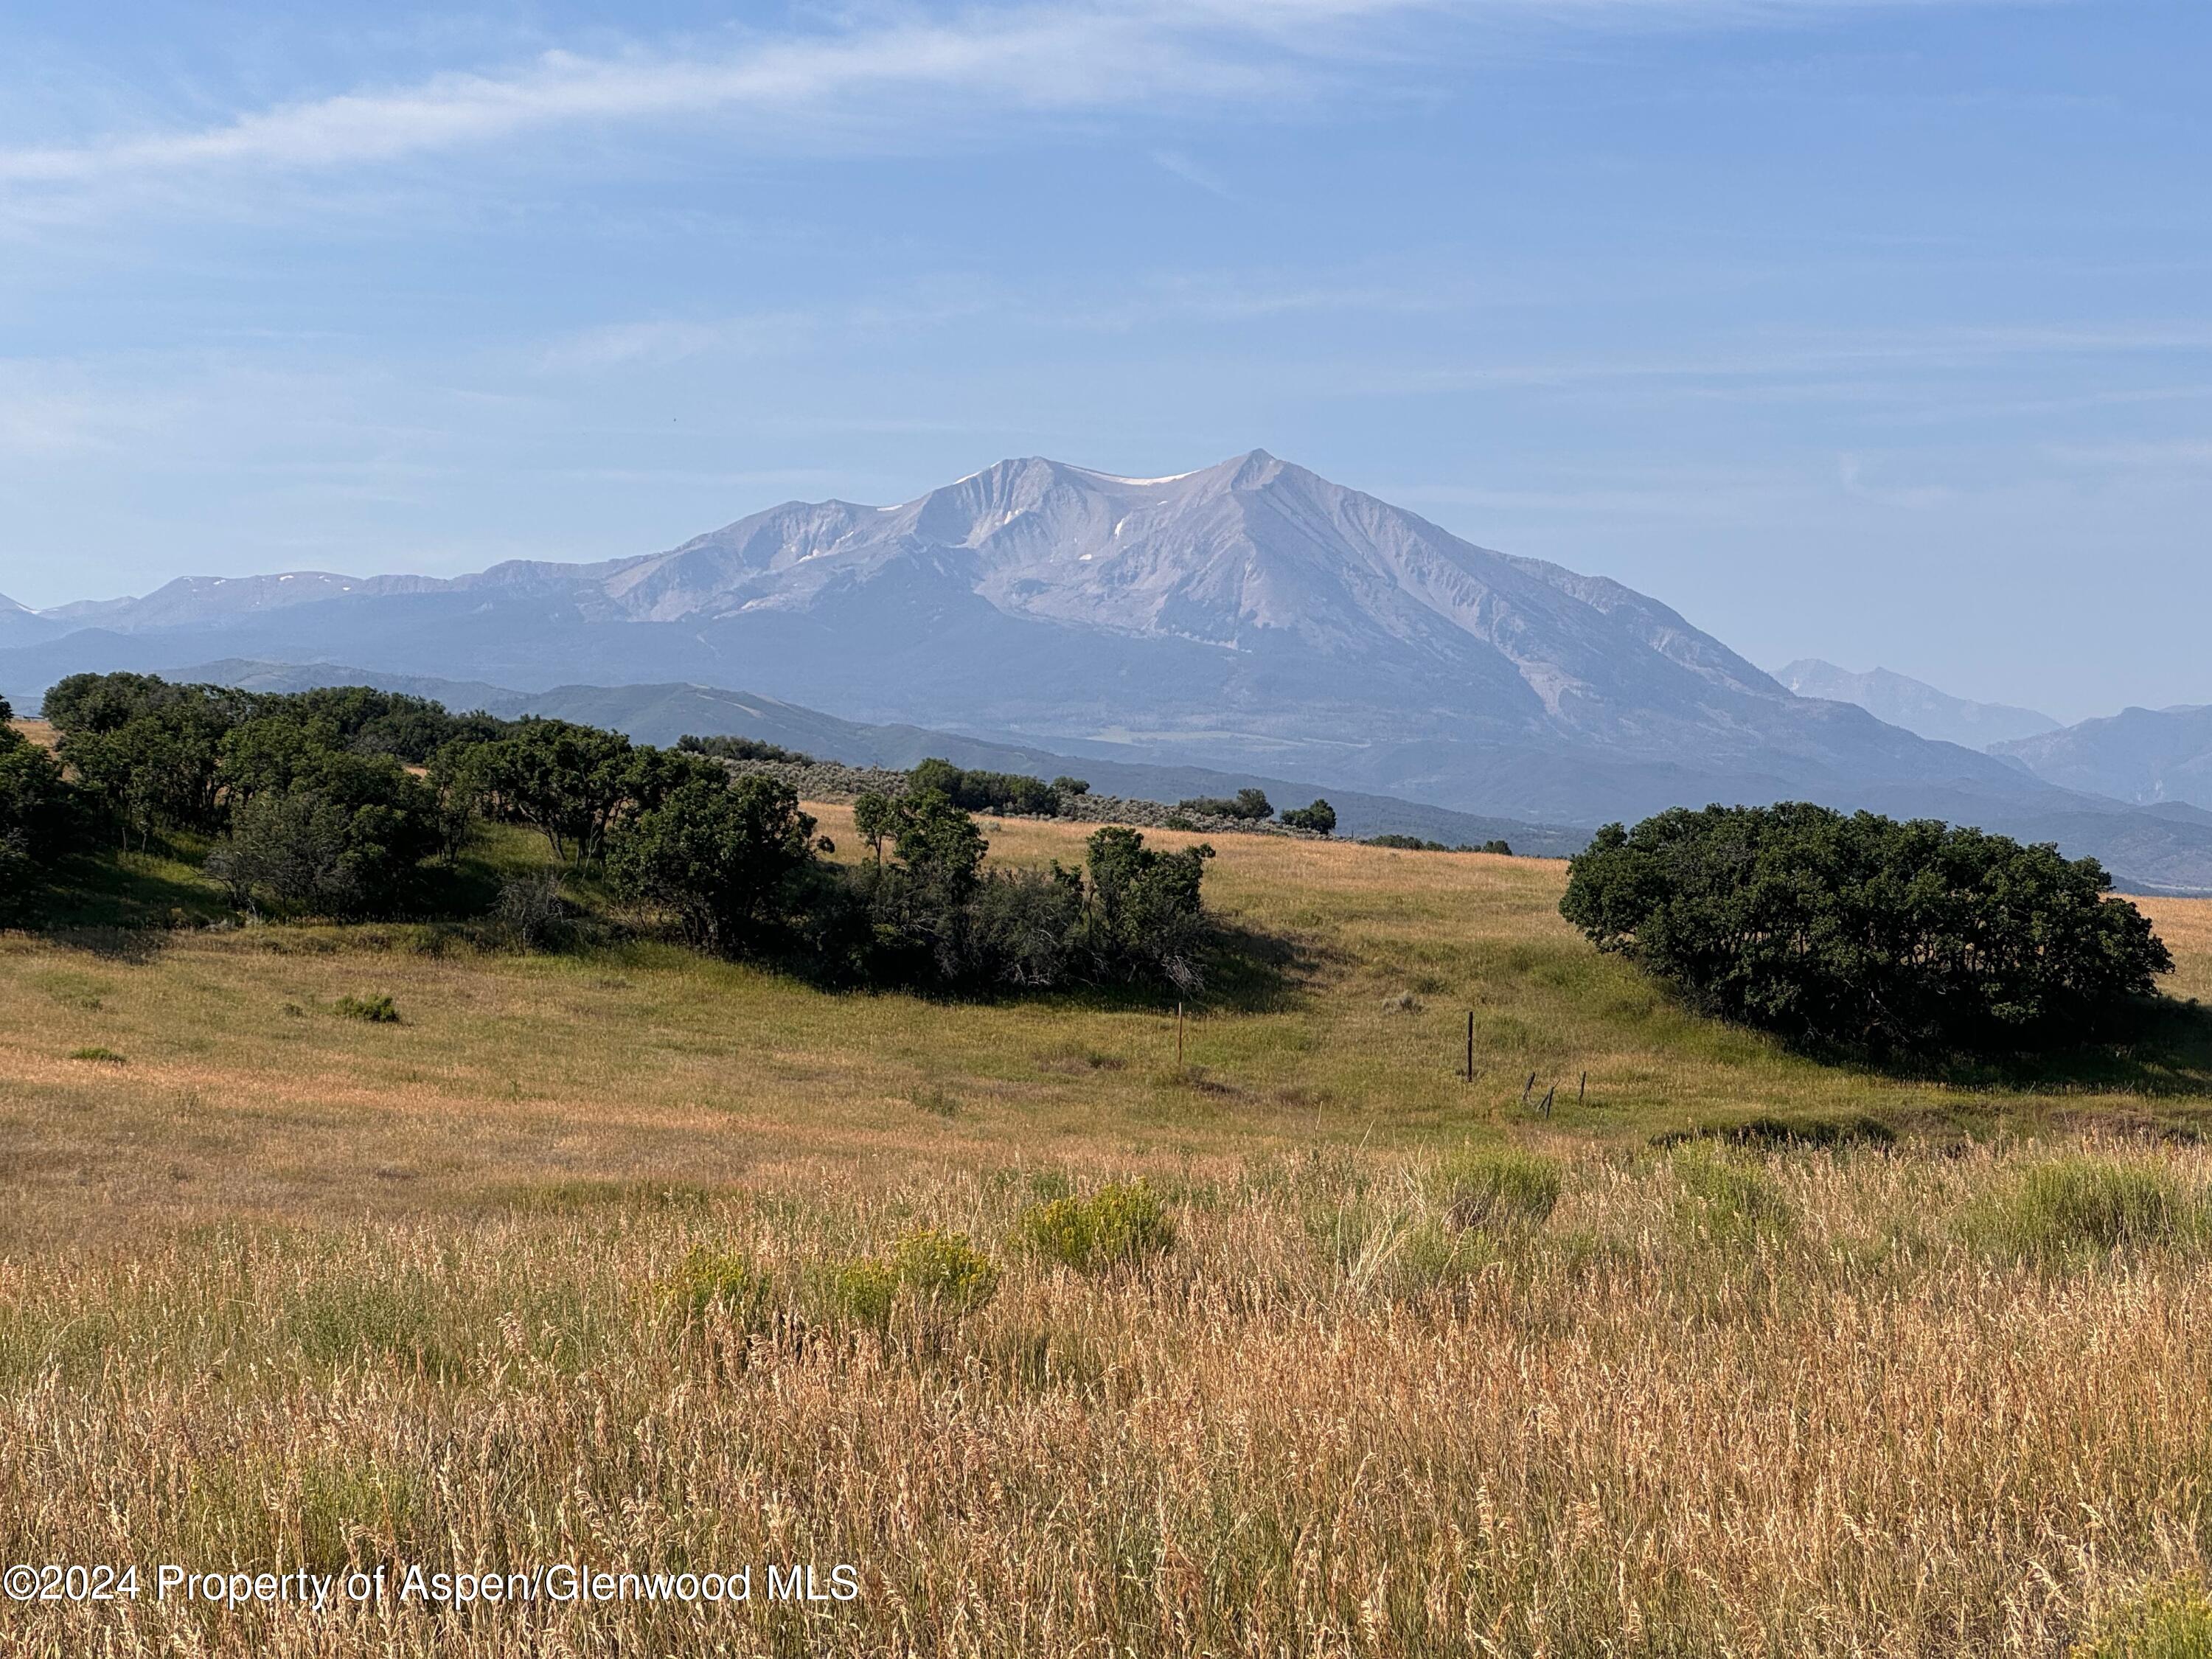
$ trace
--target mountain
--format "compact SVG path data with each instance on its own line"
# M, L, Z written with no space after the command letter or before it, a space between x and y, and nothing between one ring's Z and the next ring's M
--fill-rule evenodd
M765 698L862 726L963 731L1036 755L1275 780L1497 818L1583 827L1686 803L1802 799L2020 832L2060 823L2069 852L2124 848L2123 877L2212 890L2212 828L2046 782L2017 760L1918 736L1850 703L1799 696L1662 604L1613 581L1477 547L1401 508L1259 452L1168 478L1125 478L1036 458L1006 461L899 505L787 502L667 550L582 565L517 561L454 579L322 574L177 581L143 598L64 607L32 619L50 637L0 640L0 690L27 704L62 673L124 667L174 672L217 658L350 664L379 675L467 676L538 695L563 686L748 685Z
M2045 735L1998 745L1995 752L2021 763L2041 778L2068 789L2106 795L2133 803L2181 802L2212 810L2212 705L2153 709L2130 708L2115 716L2093 720Z
M52 622L37 612L3 594L0 594L0 647L26 643L65 630L66 625Z
M1010 460L898 506L788 502L659 554L574 566L519 562L451 580L325 574L173 583L145 599L64 610L75 633L0 653L0 688L84 666L179 666L215 656L341 660L386 672L475 675L539 690L557 681L738 683L854 720L987 729L1074 755L1133 749L1154 763L1255 770L1519 819L1585 823L1688 800L1803 798L1947 811L2060 799L2014 767L1885 726L1858 708L1798 697L1665 605L1614 582L1478 548L1403 510L1259 452L1174 478L1126 479L1040 459Z
M1095 757L1079 758L1015 743L902 726L872 726L844 720L803 707L740 691L696 685L565 686L527 693L487 684L391 674L324 664L303 665L231 659L176 670L182 680L284 693L325 686L366 684L432 699L458 712L479 709L506 718L537 714L623 731L639 741L669 746L684 734L747 736L849 765L906 769L933 755L963 767L1023 773L1036 776L1082 775L1101 793L1171 802L1196 796L1226 796L1247 787L1262 787L1279 807L1303 805L1324 792L1319 786L1258 774L1159 766ZM1341 835L1410 834L1455 845L1503 839L1527 855L1566 856L1587 844L1588 833L1577 829L1460 813L1424 804L1337 789L1330 794Z
M2059 722L2036 711L2000 704L1982 703L1955 697L1921 681L1879 667L1863 674L1846 670L1817 659L1802 659L1776 672L1774 678L1788 689L1802 696L1851 703L1864 708L1881 720L1931 739L1979 749L2058 730Z

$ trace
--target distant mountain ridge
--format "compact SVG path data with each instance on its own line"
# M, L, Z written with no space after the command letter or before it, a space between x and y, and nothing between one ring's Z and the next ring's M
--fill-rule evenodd
M295 575L175 583L141 599L72 611L80 631L29 647L10 678L120 658L179 665L213 656L337 659L389 672L450 675L455 666L528 690L562 680L736 682L852 720L994 729L1067 752L1100 743L1141 744L1160 763L1265 769L1476 812L1583 823L1698 799L1858 799L1863 791L2032 797L2039 787L1999 762L1921 741L1851 708L1799 698L1665 605L1613 581L1480 549L1401 509L1257 451L1173 478L1127 479L1036 458L1004 462L901 505L787 502L661 553L574 566L520 561L459 579Z
M318 574L175 582L146 597L21 617L0 644L0 689L21 695L80 668L179 668L218 658L342 662L380 673L476 678L539 693L560 684L734 685L855 723L978 732L1056 755L1263 775L1498 818L1584 826L1686 803L1795 799L2002 827L2128 811L2051 785L2015 762L1918 736L1850 703L1799 696L1659 601L1607 580L1480 548L1391 504L1257 451L1181 476L1129 479L1037 458L1007 460L901 504L790 501L663 551L574 565L521 560L454 579ZM2179 837L2160 868L2195 870L2212 889L2212 854L2162 820L2136 827L2138 848Z
M2055 732L1999 745L1996 752L2018 761L2042 777L2066 787L2142 804L2179 802L2212 810L2212 706L2185 706L2157 710L2130 707L2117 715L2088 720Z
M2056 731L2061 722L2037 711L2005 705L1978 702L1954 696L1922 681L1880 667L1861 674L1817 659L1801 659L1775 672L1776 679L1799 696L1854 703L1886 722L1928 738L1984 750L2002 743Z

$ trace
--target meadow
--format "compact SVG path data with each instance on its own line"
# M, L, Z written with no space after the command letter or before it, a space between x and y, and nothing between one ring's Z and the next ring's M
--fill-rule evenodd
M978 1005L839 994L640 940L521 956L428 927L72 928L0 943L0 1562L514 1572L564 1560L632 1572L751 1571L749 1601L222 1607L168 1599L0 1606L0 1651L29 1654L1922 1654L2162 1652L2131 1630L2212 1632L2200 1594L2212 1476L2212 1156L2197 1144L2212 1084L2200 999L2212 994L2212 905L2145 901L2179 962L2170 1015L2135 1044L2025 1073L1905 1075L1821 1064L1690 1016L1559 921L1561 865L1260 837L1220 837L1206 895L1242 947L1186 1010L1103 996ZM1157 1218L1134 1245L1089 1258L1042 1241L1103 1188ZM1010 820L989 827L994 860L1073 859L1081 827ZM772 1599L768 1567L853 1568L852 1600ZM189 897L188 872L141 859L134 894Z

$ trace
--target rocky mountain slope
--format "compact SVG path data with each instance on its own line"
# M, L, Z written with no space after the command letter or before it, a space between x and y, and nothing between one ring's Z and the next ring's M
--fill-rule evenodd
M337 659L383 671L451 675L456 668L530 690L571 680L734 682L855 720L992 730L1075 754L1134 747L1158 763L1266 770L1474 811L1562 823L1636 816L1674 801L1792 796L1945 811L1970 801L2030 802L2045 793L2017 769L1884 725L1857 708L1798 697L1665 605L1614 582L1478 548L1403 510L1256 451L1179 477L1127 480L1036 458L1007 461L901 505L790 502L662 553L584 566L514 562L455 580L322 574L173 583L148 598L46 614L76 631L0 655L0 685L87 666L180 665L216 655Z
M2092 720L2049 734L1999 745L1995 752L2021 763L2048 781L2072 789L2142 804L2179 802L2212 811L2212 707L2197 706L2154 710L2131 707L2113 716Z
M1919 680L1879 667L1867 672L1854 672L1817 659L1803 659L1775 672L1774 678L1799 696L1856 704L1884 721L1929 738L1984 750L1996 744L2057 731L2059 722L2037 711L2005 705L1978 702L1951 696Z

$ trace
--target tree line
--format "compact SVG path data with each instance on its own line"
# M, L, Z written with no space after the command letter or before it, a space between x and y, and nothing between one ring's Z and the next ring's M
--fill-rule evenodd
M47 692L44 712L58 738L53 757L0 725L0 920L23 921L38 885L67 880L70 854L92 842L125 852L161 846L192 856L245 912L347 920L434 911L445 888L423 880L426 870L457 865L487 822L526 826L543 837L556 869L601 877L616 899L659 920L702 951L786 965L829 982L969 991L1111 983L1187 990L1198 986L1212 936L1200 893L1208 847L1164 852L1121 827L1094 833L1080 866L1041 872L985 870L987 843L966 803L987 797L994 810L1071 786L924 763L901 797L863 797L855 813L872 857L842 865L789 784L725 763L757 757L706 738L666 749L635 743L622 733L556 720L453 714L429 700L356 686L271 695L123 673L70 676Z

